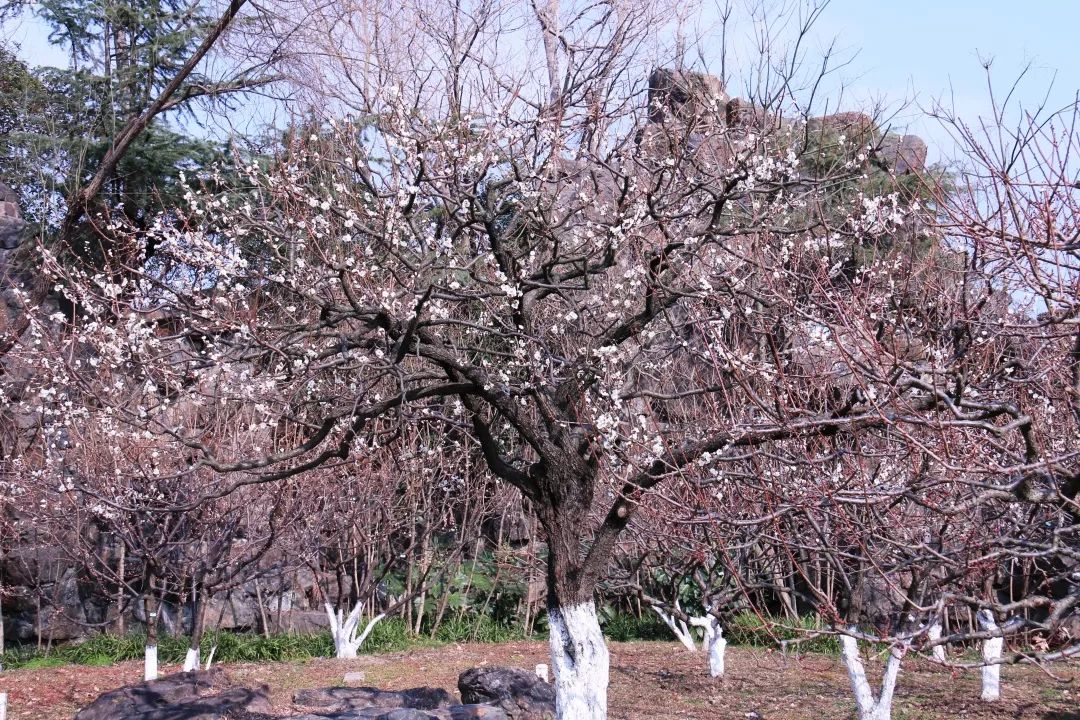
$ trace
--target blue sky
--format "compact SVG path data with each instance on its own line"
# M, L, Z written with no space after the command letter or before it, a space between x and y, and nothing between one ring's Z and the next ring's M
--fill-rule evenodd
M980 59L993 59L992 72L996 90L1004 93L1026 66L1032 67L1016 96L1020 104L1030 108L1040 102L1050 87L1051 104L1059 107L1075 100L1080 84L1080 46L1075 37L1080 30L1080 0L902 0L832 0L816 29L815 43L824 44L836 37L838 47L855 55L853 62L842 70L839 79L846 85L846 105L856 107L871 100L884 99L894 110L908 101L914 101L909 110L900 113L895 121L930 141L932 158L950 156L948 137L935 122L919 117L918 107L928 108L940 99L955 107L963 117L974 118L989 111L986 77ZM64 55L46 42L44 29L25 14L22 20L8 22L0 33L1 38L21 44L23 58L33 64L64 64Z
M851 66L844 71L855 94L871 97L881 94L894 103L913 98L919 106L928 107L941 98L967 119L989 113L987 78L980 59L993 59L991 71L996 93L1004 94L1027 65L1032 68L1018 89L1017 101L1027 109L1034 109L1050 88L1050 104L1057 108L1075 101L1080 84L1080 51L1076 36L1080 26L1080 0L904 0L898 3L881 0L833 0L819 25L820 37L838 37L841 45L859 52ZM932 121L912 121L911 129L939 145L938 151L948 155L947 137Z

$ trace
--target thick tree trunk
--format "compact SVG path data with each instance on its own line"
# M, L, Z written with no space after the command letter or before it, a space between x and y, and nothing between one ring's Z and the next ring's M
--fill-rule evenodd
M591 600L574 605L549 607L550 644L556 691L556 716L558 720L607 720L607 692L609 677L609 655L597 617L595 605Z
M590 524L589 514L594 495L595 469L579 458L564 457L561 464L538 464L529 471L539 491L533 498L534 508L545 531L548 549L547 570L547 600L551 657L556 693L556 720L606 720L609 677L609 655L597 617L594 597L597 580L611 556L612 543L599 544L595 537L591 548L586 549L581 540ZM625 521L628 512L618 517Z

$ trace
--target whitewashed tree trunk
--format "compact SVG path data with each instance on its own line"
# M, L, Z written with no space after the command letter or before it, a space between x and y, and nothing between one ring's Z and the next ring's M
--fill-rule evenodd
M847 635L841 635L840 640L843 660L845 664L855 698L859 720L891 720L891 705L899 671L904 652L903 648L895 646L890 650L890 656L885 669L879 697L875 698L873 691L867 679L858 648L858 644L855 638Z
M7 712L7 692L0 692L0 720L5 720Z
M688 650L692 652L697 652L697 647L692 632L684 621L676 618L657 605L651 605L653 610L672 631L683 646ZM678 602L675 609L679 610Z
M994 702L1000 700L1000 671L1001 667L999 663L1002 653L1004 641L1004 637L993 637L983 641L982 654L985 665L981 668L982 682L981 700L989 702ZM983 631L993 631L999 629L991 612L987 610L980 610L977 614L978 621Z
M941 640L942 632L942 625L940 620L934 620L930 625L927 631L927 636L931 643L936 643ZM935 660L942 663L946 662L946 655L945 646L941 644L933 644L931 651Z
M607 720L607 692L609 680L609 655L598 620L594 603L590 601L579 605L549 609L549 634L556 693L556 720Z
M144 650L144 682L158 679L158 649L156 644L146 644Z
M217 645L213 645L211 649L206 661L204 669L208 671L210 670L212 665L214 654L216 653Z
M200 652L199 648L193 648L189 647L186 654L185 662L183 666L183 672L197 671L200 667Z
M702 628L705 636L704 645L708 651L708 656L710 676L715 678L723 676L725 671L725 655L727 642L723 637L723 631L718 619L713 614L702 617L691 617L691 625Z
M330 622L330 628L335 646L335 657L340 658L356 658L358 650L369 635L377 623L385 618L385 614L381 613L370 620L362 632L357 635L363 603L358 601L346 618L341 610L335 611L331 603L325 603L325 609Z

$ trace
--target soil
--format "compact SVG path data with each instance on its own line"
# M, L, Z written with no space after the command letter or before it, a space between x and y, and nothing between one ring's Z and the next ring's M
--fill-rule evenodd
M726 677L719 681L708 678L705 654L691 654L674 642L611 643L610 717L614 720L841 720L854 717L854 706L844 669L837 657L825 655L785 656L776 651L737 647L728 649ZM518 642L499 645L467 644L342 660L321 659L302 662L233 664L223 666L234 683L246 686L269 684L276 714L287 715L300 711L291 705L292 694L299 689L341 684L344 672L364 672L363 684L392 690L421 685L442 686L456 695L456 676L467 668L480 665L511 665L529 668L548 661L546 642ZM903 667L894 702L893 720L997 719L1034 720L1080 720L1080 665L1056 665L1045 670L1030 666L1007 666L1002 669L1002 700L994 704L980 702L979 670L948 670L918 658L909 658ZM9 720L65 720L104 691L142 680L140 661L105 667L70 666L6 671L0 674L0 688L9 691ZM880 678L880 665L870 664L868 671ZM179 671L179 667L164 667L163 672Z

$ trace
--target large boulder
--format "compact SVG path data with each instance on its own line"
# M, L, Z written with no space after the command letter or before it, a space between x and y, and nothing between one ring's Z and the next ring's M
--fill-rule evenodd
M458 687L463 703L474 704L488 704L501 708L514 720L549 720L555 717L555 687L529 671L519 668L497 667L479 667L467 670L459 676Z
M888 134L883 139L877 153L883 163L898 175L913 173L918 173L925 169L928 152L927 144L920 137L913 135L904 135Z
M18 203L19 199L16 193L4 183L0 183L0 250L10 250L16 248L21 242L26 225Z
M711 75L684 70L662 69L653 70L648 79L650 120L654 122L661 122L668 118L674 118L686 122L717 119L727 99L720 79Z
M253 689L229 687L227 679L219 669L209 671L182 673L151 681L125 687L103 694L76 715L74 720L224 720L243 716L246 720L271 720L268 688Z

